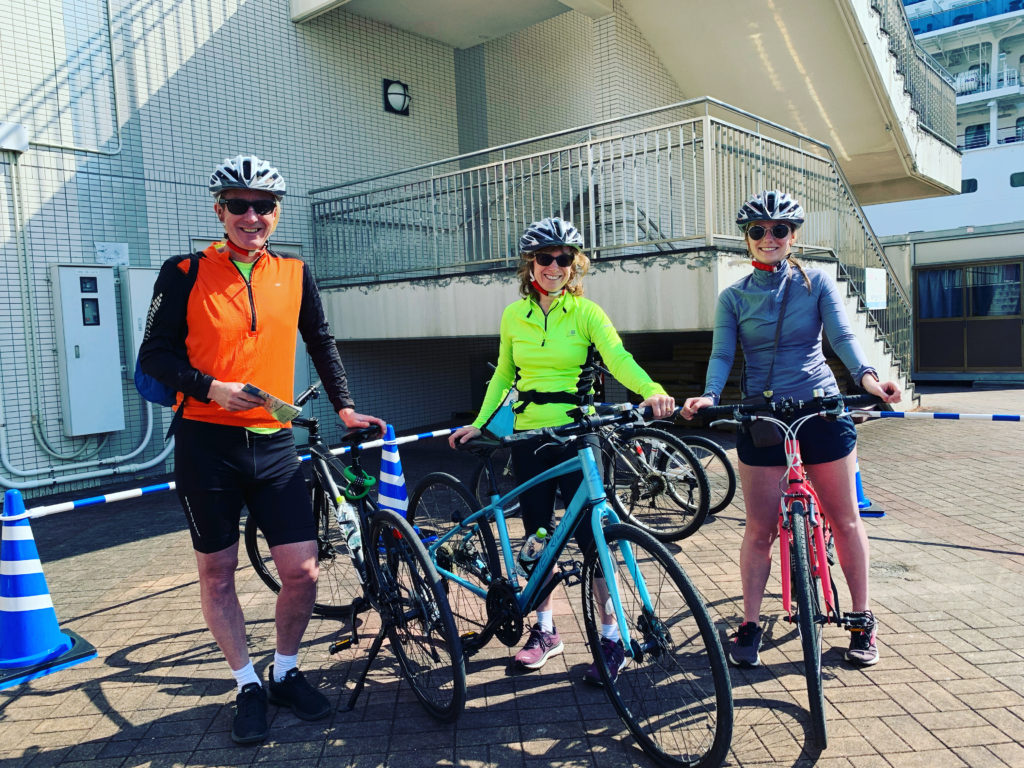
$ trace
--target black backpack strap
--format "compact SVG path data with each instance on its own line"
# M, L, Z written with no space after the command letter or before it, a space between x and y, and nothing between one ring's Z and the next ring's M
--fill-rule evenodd
M190 294L196 282L200 260L203 256L203 252L194 252L189 256L190 262L189 269L187 273L187 294ZM165 442L172 436L178 424L183 417L183 413L185 402L188 397L183 394L182 400L176 411L165 436Z

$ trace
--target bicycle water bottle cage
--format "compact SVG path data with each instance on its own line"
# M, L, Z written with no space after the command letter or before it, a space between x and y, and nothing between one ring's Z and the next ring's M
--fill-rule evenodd
M361 469L358 475L350 466L345 466L343 470L343 475L348 483L342 492L349 501L356 501L365 497L376 483L376 479Z

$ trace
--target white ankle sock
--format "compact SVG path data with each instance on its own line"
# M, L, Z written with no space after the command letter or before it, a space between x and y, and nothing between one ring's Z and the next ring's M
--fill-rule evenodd
M611 624L602 624L601 633L601 637L605 638L614 642L620 640L620 635L617 623L613 623Z
M554 631L553 622L553 613L552 609L547 611L538 611L537 614L538 623L542 631L546 633L551 633Z
M280 682L284 679L287 672L297 667L297 654L288 656L283 655L278 652L275 652L273 671L274 682Z
M255 671L252 663L250 659L245 666L237 670L232 670L232 674L236 680L238 693L244 686L250 683L256 683L262 685L262 681Z

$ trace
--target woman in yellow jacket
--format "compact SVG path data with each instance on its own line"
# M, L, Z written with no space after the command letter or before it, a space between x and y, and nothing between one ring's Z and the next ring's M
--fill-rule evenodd
M654 418L664 418L674 410L674 400L632 359L607 315L597 304L583 297L582 279L590 267L580 232L570 223L558 218L548 218L531 224L520 239L521 260L518 271L521 299L507 306L501 318L498 363L476 421L450 436L451 447L476 437L511 387L518 389L515 430L527 430L571 423L571 409L589 403L596 374L596 355L600 355L606 367L619 382L644 398L643 405L652 407ZM562 488L562 497L569 500L583 480L581 472L540 484L520 496L525 531L529 534L541 528L553 529L556 485ZM531 628L527 642L516 656L516 664L525 669L540 669L551 656L562 653L563 645L553 621L550 595L538 608L537 623ZM536 444L518 443L512 449L512 461L517 480L522 483L576 454L576 446L549 446L538 451ZM602 647L610 668L615 676L625 656L615 623L611 622L602 628ZM580 524L574 534L584 553L594 538L588 525ZM600 685L600 674L593 665L584 676L587 681Z

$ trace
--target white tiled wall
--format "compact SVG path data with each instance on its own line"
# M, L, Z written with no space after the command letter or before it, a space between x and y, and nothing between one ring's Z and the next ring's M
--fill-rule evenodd
M307 190L448 157L472 149L500 144L678 100L681 96L623 10L597 22L573 12L465 52L336 9L299 26L291 23L285 0L109 0L10 0L0 24L4 53L0 74L0 120L24 126L33 144L13 165L11 154L0 153L0 257L5 265L0 282L0 352L4 477L27 482L40 475L18 476L11 471L66 474L69 462L46 455L32 435L31 416L58 452L72 455L84 442L63 438L56 389L55 339L48 264L94 262L96 242L127 243L131 265L152 266L188 249L192 238L216 237L219 231L204 184L214 164L241 151L267 158L281 169L290 186L278 239L308 246L310 235ZM399 431L446 420L477 408L466 361L496 354L496 339L348 344L342 351L359 407L394 421ZM119 457L136 449L145 431L144 410L127 374L123 380L128 428L107 438L98 455ZM410 85L412 104L408 118L382 111L381 79L400 79ZM465 122L461 147L456 77L458 66L483 69L459 73L462 105L479 103L487 119ZM158 423L151 444L132 461L143 461L159 453L163 431ZM96 484L85 480L25 493L51 493ZM33 399L26 371L32 360L38 373L38 395ZM24 222L24 259L19 258L15 211ZM517 296L510 280L509 301Z

